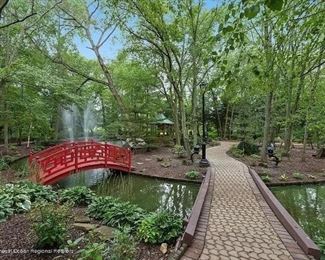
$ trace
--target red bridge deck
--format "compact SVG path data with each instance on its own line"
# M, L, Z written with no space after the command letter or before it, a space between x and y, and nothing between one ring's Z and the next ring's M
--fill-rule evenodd
M115 145L105 143L101 143L93 141L80 141L76 142L69 142L60 144L30 155L29 162L31 169L37 182L44 184L51 184L56 182L60 179L65 177L71 173L80 170L103 168L109 168L122 171L130 172L131 168L131 150L127 148L123 148Z

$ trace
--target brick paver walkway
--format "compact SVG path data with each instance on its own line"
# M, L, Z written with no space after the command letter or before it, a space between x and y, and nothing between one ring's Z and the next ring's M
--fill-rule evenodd
M216 170L214 187L210 213L203 251L200 257L201 260L209 259L213 260L222 259L230 260L235 259L298 259L290 254L277 232L271 224L267 215L261 206L257 198L254 194L252 186L252 179L246 166L242 163L228 156L225 152L230 148L231 143L224 142L219 146L208 149L207 154L209 161L214 165ZM301 259L306 259L306 255L301 255Z

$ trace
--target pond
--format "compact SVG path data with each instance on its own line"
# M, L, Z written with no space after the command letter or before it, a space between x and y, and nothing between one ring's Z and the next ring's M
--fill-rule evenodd
M114 174L105 169L96 169L87 171L79 172L66 177L53 186L59 188L66 188L76 186L86 186L91 188L98 195L117 197L124 201L128 201L141 207L149 211L164 210L168 210L182 217L188 216L190 213L200 187L200 184L180 181L172 181L129 174ZM11 164L11 167L17 171L21 171L27 168L27 157Z
M320 246L325 243L325 184L320 185L301 185L297 186L275 187L271 188L271 190L277 198L287 210L291 215L310 237ZM325 259L324 250L322 259Z
M79 185L83 186L87 186L94 190L97 195L107 195L119 198L124 201L128 201L141 207L149 211L164 210L168 210L183 217L189 215L196 198L200 185L196 183L192 183L175 181L168 181L160 179L140 176L132 174L113 174L103 169L87 171L68 176L56 184L60 188L66 188Z

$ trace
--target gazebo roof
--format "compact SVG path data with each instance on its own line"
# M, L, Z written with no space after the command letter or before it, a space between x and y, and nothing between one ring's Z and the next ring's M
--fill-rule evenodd
M174 123L172 121L162 114L158 114L156 118L156 121L152 123L154 124L161 125L173 125Z

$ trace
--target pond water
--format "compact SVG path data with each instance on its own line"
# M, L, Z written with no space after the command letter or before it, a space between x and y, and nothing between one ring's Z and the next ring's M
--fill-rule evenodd
M321 243L325 244L325 184L320 185L301 185L297 186L275 187L271 188L271 190L277 198L287 210L291 215L310 237L320 246ZM322 259L325 259L325 255L323 253Z
M83 186L87 186L94 190L97 195L108 195L119 198L124 201L128 201L141 207L149 211L164 210L168 210L183 217L189 215L196 198L200 185L195 183L182 182L176 181L168 181L155 178L144 177L130 174L113 174L108 171L102 169L87 171L68 176L56 184L60 188L65 188L79 185Z
M54 185L56 188L66 188L76 186L86 186L91 188L96 194L105 196L108 195L119 198L124 201L128 201L137 205L144 209L151 211L161 210L165 209L183 217L189 215L196 198L200 185L196 183L192 183L179 181L172 181L129 174L114 174L105 169L97 169L76 173L66 177ZM27 158L24 158L13 163L11 167L16 170L19 171L27 167Z

